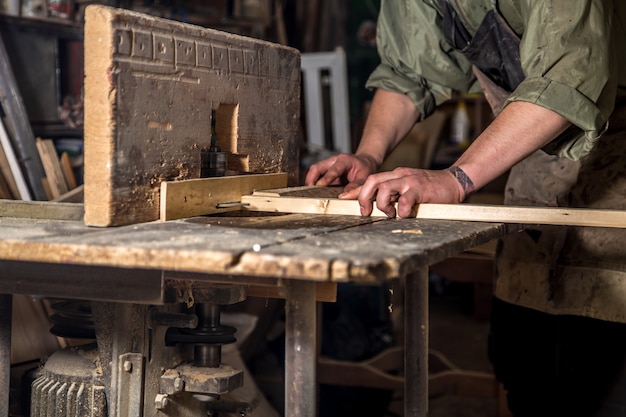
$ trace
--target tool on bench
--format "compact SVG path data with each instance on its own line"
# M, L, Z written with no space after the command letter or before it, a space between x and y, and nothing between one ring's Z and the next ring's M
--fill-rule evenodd
M227 154L220 149L217 145L216 122L217 119L215 110L212 110L211 123L211 139L209 148L203 148L201 151L201 178L214 177L220 177L225 175L226 171Z

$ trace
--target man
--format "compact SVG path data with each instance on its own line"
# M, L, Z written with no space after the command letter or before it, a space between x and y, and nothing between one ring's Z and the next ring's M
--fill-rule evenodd
M340 154L313 165L306 176L307 185L347 184L340 198L358 199L362 215L370 215L374 204L389 216L409 217L416 203L460 203L471 193L511 169L506 191L507 204L626 209L626 140L624 103L626 80L626 3L621 0L483 0L382 0L377 37L381 63L368 80L367 86L376 90L362 139L354 155ZM501 240L498 253L493 314L489 349L495 372L508 391L509 406L515 416L622 415L626 407L626 375L622 375L626 349L626 234L621 229L537 227ZM448 170L398 169L388 172L375 173L382 162L415 123L427 117L455 91L475 93L482 90L495 111L495 119Z

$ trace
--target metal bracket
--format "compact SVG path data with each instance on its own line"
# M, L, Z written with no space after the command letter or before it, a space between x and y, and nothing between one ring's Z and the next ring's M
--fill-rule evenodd
M143 385L144 375L143 356L138 353L126 353L119 356L118 361L117 384L117 408L116 417L143 417Z

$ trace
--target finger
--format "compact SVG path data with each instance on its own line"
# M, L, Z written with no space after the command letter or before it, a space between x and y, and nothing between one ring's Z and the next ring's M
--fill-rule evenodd
M399 182L395 180L390 180L392 181L387 181L380 184L376 196L376 204L377 208L391 218L396 217L396 210L395 203L398 199L399 195L394 185Z
M402 194L398 200L397 210L398 212L398 216L404 218L412 218L416 217L416 212L418 205L418 201L419 195L417 191L412 189L408 189Z
M327 159L323 160L312 165L307 173L305 180L305 185L314 185L319 179L332 165L335 161L335 157L332 157Z
M368 177L362 186L359 188L359 192L357 197L361 210L361 214L365 216L371 215L373 208L373 202L375 199L378 187L378 181L375 179L379 176L376 174Z
M325 172L317 181L314 185L323 186L327 186L333 184L339 184L342 175L347 171L348 167L346 163L343 158L332 158L332 162L325 171Z
M313 164L309 169L306 175L305 180L305 185L310 186L314 185L316 181L317 181L321 174L320 169L318 164Z

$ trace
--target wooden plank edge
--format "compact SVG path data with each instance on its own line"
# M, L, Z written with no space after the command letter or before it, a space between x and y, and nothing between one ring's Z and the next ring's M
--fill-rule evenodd
M84 204L42 201L1 200L0 201L0 217L31 218L36 219L82 221L84 214Z
M53 200L51 200L55 202L78 203L82 203L84 199L84 184L82 184Z
M287 173L270 173L268 174L253 174L174 181L165 181L161 183L160 200L160 220L164 221L203 215L223 213L242 209L238 206L225 208L218 208L217 203L240 203L243 195L251 194L257 189L273 188L286 186L288 178ZM228 190L223 193L218 192L224 189Z
M417 206L414 218L422 219L470 221L504 223L531 224L619 228L626 228L626 211L622 210L546 207L534 207L460 204L428 204L424 203ZM247 204L246 209L251 211L284 212L312 214L360 215L360 209L358 201L354 200L324 199L316 198L256 196L242 196L242 202ZM371 216L375 217L388 217L375 207Z

